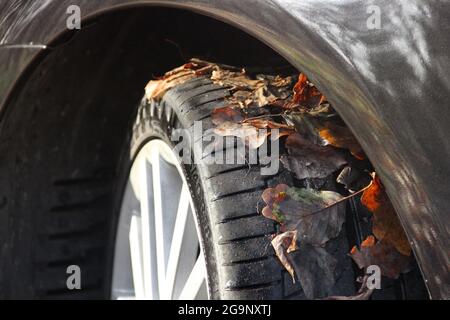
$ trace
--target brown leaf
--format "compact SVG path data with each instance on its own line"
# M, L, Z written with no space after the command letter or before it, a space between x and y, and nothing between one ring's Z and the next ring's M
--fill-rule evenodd
M215 127L214 131L217 135L224 136L235 136L239 138L251 149L256 149L260 147L265 142L267 137L271 133L267 130L259 130L250 124L244 123L223 122L223 123Z
M293 130L291 129L284 129L282 128L277 131L270 130L270 134L273 140L276 140L282 138L280 137L289 136L292 134L293 134Z
M289 273L295 282L294 270L287 256L287 253L297 250L296 243L297 239L297 235L296 231L287 231L276 236L272 239L271 243L277 256L282 264ZM285 244L287 240L288 244L288 250L285 249Z
M266 207L262 209L262 214L266 217L281 223L286 230L297 230L298 239L303 243L322 246L329 240L338 236L345 220L345 204L338 202L344 198L338 193L331 191L317 191L309 189L290 187L281 183L274 188L269 188L264 191L262 195L262 200L266 203Z
M281 216L276 216L277 212L274 213L272 209L275 205L277 205L285 199L286 195L286 190L289 189L289 186L285 184L279 184L274 188L268 188L263 191L262 196L263 201L268 205L262 209L262 213L266 218L274 220L281 223L283 222Z
M296 133L289 136L286 141L286 145L289 155L283 155L280 159L286 169L294 173L298 179L313 178L325 178L343 166L347 163L344 156L337 150L331 147L325 146L325 147L317 145L306 139L301 134Z
M232 70L226 70L218 68L212 72L211 79L216 84L234 89L256 90L256 89L265 85L264 81L260 80L254 80L250 79L248 75L247 75L243 69L241 72L230 71Z
M270 79L271 79L270 84L270 85L274 87L283 88L290 87L292 84L293 79L290 76L286 77L282 77L278 75L273 78L270 78L270 76L265 76Z
M378 177L375 176L368 188L364 192L361 198L362 204L368 208L373 214L373 227L372 231L377 239L386 243L391 243L401 254L410 256L411 252L411 248L407 238L396 213Z
M368 300L371 296L374 290L375 289L368 289L367 286L364 290L354 295L350 296L331 296L324 299L325 300L339 300L343 301L348 300Z
M288 258L301 285L303 291L308 299L311 299L325 297L333 293L333 289L336 282L336 268L338 268L338 262L325 248L302 243L300 239L300 244L297 249L297 250L289 254Z
M348 127L339 125L334 122L330 121L323 122L323 127L318 129L319 135L323 140L325 145L331 145L338 148L342 148L347 149L351 152L353 156L360 160L365 159L365 155L360 145Z
M292 130L292 127L289 126L285 124L279 123L271 120L265 119L260 119L262 118L258 119L252 119L244 120L244 122L250 124L255 127L257 128L282 129L287 129Z
M265 142L266 138L270 133L266 131L260 131L252 125L247 123L243 123L244 116L239 108L228 106L227 107L217 108L212 112L212 121L216 126L214 130L215 133L221 136L235 136L241 138L250 148L255 149L261 146Z
M232 93L231 97L228 98L229 104L238 105L243 108L255 105L259 107L265 106L271 104L280 99L285 99L289 97L293 82L291 77L288 77L261 75L256 79L252 79L243 69L239 72L235 70L230 70L217 67L212 71L211 80L217 84L229 88Z
M323 146L331 145L337 148L347 149L351 152L353 156L359 160L365 159L365 155L359 143L349 129L343 124L341 119L335 114L333 109L327 104L325 104L311 110L290 114L284 116L287 120L293 124L298 132L315 144Z
M383 240L376 242L375 237L369 236L361 243L360 250L355 246L351 249L350 255L360 269L365 269L371 265L377 265L380 269L382 275L395 279L401 274L409 271L411 260L409 256L401 255L390 243Z
M336 115L333 113L323 113L322 110L328 110L328 108L323 109L321 105L320 107L314 109L308 110L303 109L299 112L289 113L283 115L283 117L289 125L292 125L300 135L309 140L313 143L321 146L325 146L326 144L320 136L318 131L323 127L323 123L328 120L328 116L333 117Z
M276 140L283 136L292 133L292 128L284 124L278 123L267 119L259 118L250 118L246 119L240 107L228 106L227 107L217 108L212 112L212 121L215 126L214 132L219 135L224 136L235 136L241 138L250 149L255 149L261 146L266 140L267 136L271 135L272 131L268 129L280 129L280 131L273 135L272 139ZM257 130L259 129L266 129L268 130Z
M229 106L225 106L227 107L223 107L214 109L211 115L213 124L218 125L220 125L224 123L224 122L228 122L239 123L244 120L244 117L240 109Z
M174 69L168 72L161 78L157 80L151 80L147 85L145 89L145 95L148 101L155 100L160 100L168 90L193 78L198 77L195 70L201 67L197 64L193 63L188 63L180 67Z
M300 281L303 290L306 296L311 299L317 297L322 297L328 295L333 288L336 281L335 276L335 270L337 266L337 260L322 247L317 247L306 244L302 244L297 248L297 231L287 231L276 236L271 242L277 256L282 264L290 274L295 284L295 274Z
M292 100L296 104L303 105L307 107L313 107L320 104L324 99L323 95L319 91L314 85L309 82L305 74L301 73L297 82L294 87L294 95Z

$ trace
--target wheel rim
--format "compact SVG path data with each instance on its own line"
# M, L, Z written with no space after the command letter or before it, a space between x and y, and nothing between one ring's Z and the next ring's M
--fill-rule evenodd
M112 299L207 299L206 267L197 226L195 213L190 192L181 168L170 146L161 140L151 140L140 150L133 163L123 197L116 240L113 272Z

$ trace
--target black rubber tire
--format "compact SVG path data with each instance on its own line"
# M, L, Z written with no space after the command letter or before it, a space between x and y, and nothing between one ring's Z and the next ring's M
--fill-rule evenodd
M299 284L293 284L291 278L278 261L270 244L271 235L276 233L277 225L272 221L263 217L258 211L262 192L265 188L281 183L292 183L291 175L282 170L274 176L261 176L259 166L215 164L208 165L198 161L196 165L184 165L185 173L190 185L202 231L202 241L205 249L210 288L210 296L215 299L272 299L305 298ZM145 99L139 109L132 142L132 156L144 142L156 137L162 139L171 144L171 133L173 129L185 128L191 131L195 121L202 121L203 130L212 129L211 112L216 108L224 105L229 90L213 83L207 78L201 77L189 81L169 90L161 101L148 104ZM352 294L354 290L354 277L350 260L346 257L349 247L343 232L339 238L331 241L328 249L339 261L339 280L332 294ZM207 141L194 147L206 146Z

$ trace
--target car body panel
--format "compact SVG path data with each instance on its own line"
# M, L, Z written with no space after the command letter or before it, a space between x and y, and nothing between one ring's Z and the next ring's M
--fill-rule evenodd
M450 1L388 0L290 0L250 1L234 0L211 1L197 0L164 1L106 0L102 1L80 0L46 0L32 1L0 0L0 80L0 106L5 107L9 93L36 56L50 50L52 42L58 35L66 31L67 7L73 4L79 5L84 18L121 6L140 5L158 5L184 8L208 15L234 25L262 40L276 50L296 67L306 73L325 94L357 137L384 183L408 235L432 298L450 299L450 239L449 234L450 184L448 180L450 173L450 53L450 24ZM368 29L367 21L371 14L371 4L380 7L381 24L379 29Z

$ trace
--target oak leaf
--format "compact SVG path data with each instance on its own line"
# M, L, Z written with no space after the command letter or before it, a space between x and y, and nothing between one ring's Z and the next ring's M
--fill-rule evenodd
M329 240L338 236L345 220L345 204L339 201L343 199L341 195L332 191L317 191L310 189L291 187L284 184L280 184L273 188L267 188L262 195L262 199L266 204L261 213L266 217L274 220L282 224L284 230L297 230L297 237L300 242L315 245L322 246Z
M150 81L145 88L145 95L147 100L160 100L168 90L174 87L198 76L196 70L201 68L200 64L192 63L187 63L166 73L162 78L155 80Z
M329 145L337 148L348 149L354 157L360 160L364 159L365 155L360 145L350 130L345 125L342 121L328 104L324 104L309 110L283 115L289 124L293 125L298 132L313 143L321 146L325 146Z
M283 164L285 168L294 173L297 179L316 178L325 178L343 166L347 163L344 156L337 150L328 146L320 146L313 143L296 132L295 134L289 135L286 141L286 145L289 154L281 156L280 160Z
M271 129L280 129L272 135L272 139L276 140L284 136L292 133L292 128L284 124L278 123L267 119L257 118L247 118L241 108L230 106L216 108L212 113L212 121L215 126L214 131L217 135L224 136L234 136L238 137L253 150L259 147L265 142L267 137L272 134Z

